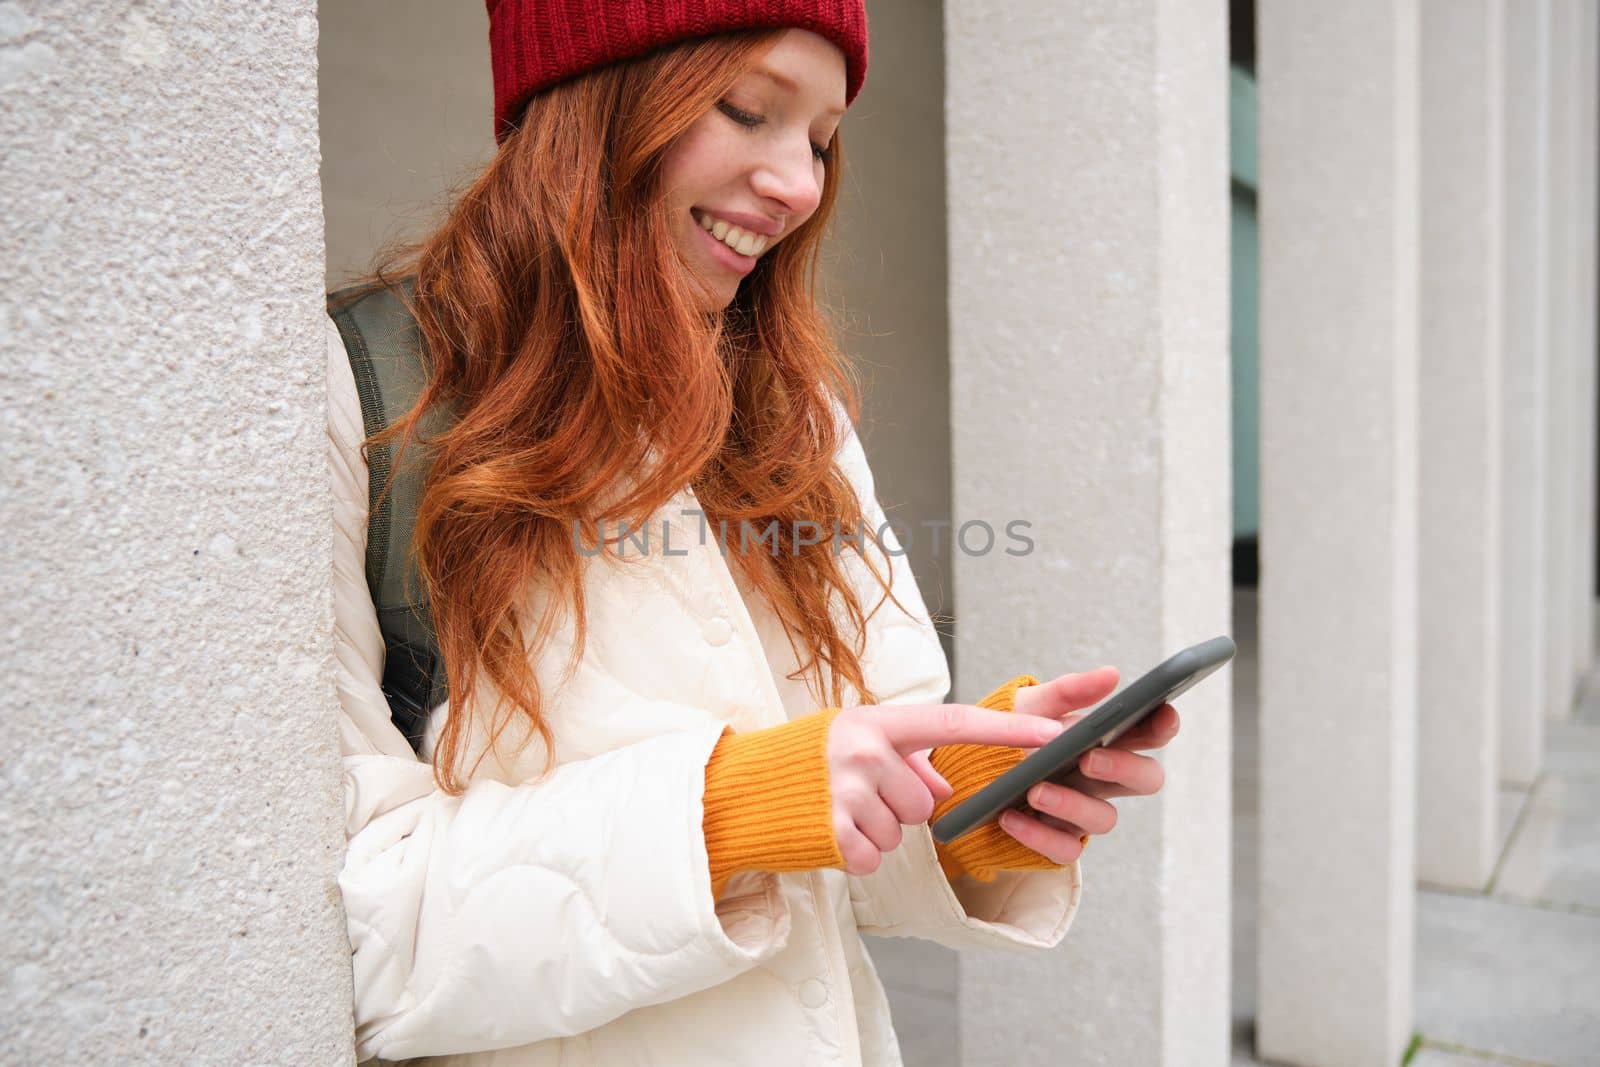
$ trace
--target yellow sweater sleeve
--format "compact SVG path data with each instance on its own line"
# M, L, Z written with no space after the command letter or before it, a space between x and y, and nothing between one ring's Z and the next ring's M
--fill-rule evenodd
M826 753L829 728L840 708L826 708L782 724L746 733L726 730L714 749L705 769L703 822L714 901L734 873L741 870L790 871L845 866L832 824L832 804Z
M965 873L980 881L993 881L999 870L1055 870L1063 867L1019 842L993 821L949 843L934 842L941 866L948 879L953 879ZM952 787L954 794L935 805L930 824L1026 757L1025 750L1009 747L960 744L940 747L930 753L930 762ZM1018 675L977 702L980 707L1012 712L1017 688L1040 684L1032 675ZM1088 834L1079 839L1086 847Z
M733 874L744 869L780 872L845 866L832 823L832 804L826 753L829 728L840 708L826 708L782 724L744 734L725 729L706 764L702 822L713 894L717 900ZM987 882L1001 869L1060 869L1057 865L1020 843L992 823L947 845L935 843L942 869L950 879L966 873ZM949 745L933 750L929 760L955 791L951 797L936 804L930 823L1024 757L1022 749L975 745ZM978 702L981 707L1011 711L1016 688L1039 683L1032 676L1020 674Z

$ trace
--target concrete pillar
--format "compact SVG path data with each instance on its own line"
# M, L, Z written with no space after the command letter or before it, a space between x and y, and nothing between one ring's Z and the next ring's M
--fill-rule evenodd
M1257 1058L1285 1063L1355 1067L1395 1064L1410 1038L1414 900L1417 662L1418 161L1419 15L1416 0L1352 0L1338 4L1262 4L1257 25L1261 163L1262 353L1261 723L1261 852Z
M1487 883L1497 852L1501 527L1503 225L1504 0L1422 0L1420 122L1420 431L1418 755L1417 866L1420 879L1447 886L1477 890Z
M345 846L329 609L331 532L325 468L323 258L316 87L317 6L308 0L269 4L108 5L79 0L0 3L0 201L4 202L0 347L6 382L0 444L8 469L0 498L7 550L0 580L8 627L5 773L0 775L0 846L8 889L0 898L5 1060L20 1063L352 1063L349 949L335 881Z
M1578 382L1573 394L1576 403L1578 483L1574 496L1578 511L1575 527L1573 594L1570 599L1574 610L1574 669L1580 680L1593 667L1596 564L1597 361L1596 342L1596 156L1596 103L1600 90L1596 77L1597 0L1576 0L1573 15L1576 21L1572 38L1574 71L1572 83L1574 152L1573 239L1573 329L1574 361Z
M1581 597L1575 565L1581 470L1579 458L1577 404L1581 378L1577 365L1574 324L1576 247L1574 111L1576 0L1552 0L1547 91L1550 127L1546 177L1549 223L1548 268L1545 313L1547 318L1550 398L1546 428L1551 491L1546 573L1548 630L1546 655L1548 715L1558 719L1570 717L1578 676L1574 599Z
M1128 682L1178 648L1229 630L1230 493L1229 489L1227 11L1222 2L965 0L945 5L954 523L1027 521L1034 548L1024 554L955 554L957 695L978 694L987 682L1021 669L1046 677L1112 662ZM1178 700L1184 731L1164 755L1168 784L1157 797L1118 801L1120 826L1088 849L1082 916L1059 951L1048 954L962 954L959 985L962 1063L1226 1064L1229 1060L1230 684L1225 672Z
M1520 0L1505 5L1505 297L1504 301L1503 528L1500 774L1504 780L1531 786L1542 766L1549 675L1546 658L1550 590L1547 575L1549 496L1547 413L1549 408L1546 291L1549 262L1547 217L1549 0Z

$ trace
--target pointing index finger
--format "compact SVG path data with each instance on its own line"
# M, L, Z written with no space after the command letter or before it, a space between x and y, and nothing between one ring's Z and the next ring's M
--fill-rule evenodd
M881 706L875 719L896 751L906 754L921 749L957 743L1033 748L1043 745L1061 732L1062 725L1056 720L1016 714L963 704L945 704L930 712L926 706Z

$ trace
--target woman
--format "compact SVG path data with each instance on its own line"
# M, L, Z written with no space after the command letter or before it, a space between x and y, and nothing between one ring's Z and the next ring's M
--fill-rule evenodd
M868 46L862 0L664 3L489 0L499 152L438 230L372 284L410 280L407 302L425 345L427 382L414 409L370 442L342 334L329 325L330 464L336 497L335 598L349 849L340 881L353 951L358 1056L480 1064L898 1064L885 996L858 933L925 937L953 947L1050 948L1062 939L1078 904L1078 852L1116 819L1108 798L1159 790L1161 766L1133 750L1162 746L1178 729L1170 707L1086 771L1097 787L1030 797L1037 812L936 847L926 825L1115 688L1113 668L1039 681L1019 674L975 706L942 704L950 681L938 638L898 544L848 534L886 529L855 424L858 394L811 295L810 275L839 181L838 121L863 81ZM432 708L415 750L394 723L382 689L385 649L364 572L370 489L364 444L424 447L429 467L412 541L447 671L449 699ZM619 516L637 531L671 532L652 552L605 534ZM427 411L450 413L436 435L419 421ZM756 530L756 547L721 532Z

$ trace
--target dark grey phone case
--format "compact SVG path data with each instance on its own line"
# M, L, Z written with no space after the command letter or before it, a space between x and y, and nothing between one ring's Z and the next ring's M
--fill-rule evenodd
M946 844L998 818L1006 808L1030 810L1025 794L1041 780L1072 785L1081 756L1095 746L1108 744L1146 717L1227 663L1237 650L1231 637L1219 636L1178 652L1105 701L1089 715L1034 752L939 819L931 828L935 840Z

